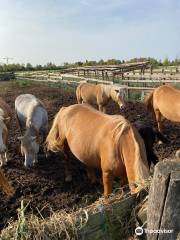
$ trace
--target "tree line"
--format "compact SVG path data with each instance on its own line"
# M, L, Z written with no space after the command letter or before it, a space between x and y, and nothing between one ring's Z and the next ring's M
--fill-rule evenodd
M45 65L38 65L34 66L30 63L24 64L4 64L0 65L0 72L7 72L22 71L26 71L53 70L59 70L64 69L70 67L90 66L99 65L114 65L128 63L138 62L149 61L150 63L153 67L170 66L176 66L180 65L180 58L177 58L173 60L168 60L170 59L166 58L163 60L158 60L154 58L135 58L128 60L122 60L112 59L104 60L102 59L98 61L91 61L87 60L83 62L79 61L72 63L65 62L63 65L57 65L51 62L50 62Z

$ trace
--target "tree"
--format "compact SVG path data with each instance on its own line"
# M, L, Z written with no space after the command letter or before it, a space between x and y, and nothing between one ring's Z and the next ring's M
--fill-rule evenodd
M97 63L100 65L104 65L105 63L103 59L102 59Z
M25 68L27 68L25 69L29 71L33 70L33 65L32 67L31 63L27 63Z
M170 65L170 62L168 58L165 58L163 62L163 65L167 66Z

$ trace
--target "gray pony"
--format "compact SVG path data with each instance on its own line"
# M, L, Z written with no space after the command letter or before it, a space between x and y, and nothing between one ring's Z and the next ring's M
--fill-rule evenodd
M37 156L39 151L40 137L42 137L44 143L48 130L48 116L47 112L43 103L33 95L31 94L22 94L17 97L15 101L15 109L17 121L20 128L21 133L21 135L24 128L25 132L23 136L17 138L21 141L21 154L25 157L25 161L24 163L25 167L31 167L37 160Z

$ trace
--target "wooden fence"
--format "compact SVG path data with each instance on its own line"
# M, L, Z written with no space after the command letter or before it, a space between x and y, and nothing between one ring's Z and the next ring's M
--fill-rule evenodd
M112 84L116 86L118 88L123 86L126 90L126 94L127 98L135 98L142 99L146 93L163 84L169 84L167 83L173 84L177 86L180 86L180 74L173 75L173 76L168 74L164 75L165 74L156 74L152 75L146 74L126 74L123 79L121 77L117 77L111 78L107 77L103 79L100 76L100 79L97 75L95 79L93 76L87 77L89 76L78 76L74 74L70 74L70 73L63 74L60 72L56 71L48 72L49 71L44 72L40 71L42 72L26 72L16 73L16 78L22 80L29 80L47 82L62 82L62 83L78 85L81 82L87 82L108 84Z
M148 240L180 240L180 162L176 159L172 160L168 159L160 162L156 165L152 183L150 188L148 204L147 215L147 228Z

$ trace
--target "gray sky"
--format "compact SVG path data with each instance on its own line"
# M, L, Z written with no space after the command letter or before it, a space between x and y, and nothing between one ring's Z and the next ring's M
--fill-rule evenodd
M180 57L180 0L96 0L43 0L30 1L14 0L0 0L0 57L8 56L14 58L9 62L24 63L30 62L33 64L45 64L50 61L59 64L66 62L107 59L112 58L121 59L127 59L135 57L154 57L160 59L167 57L171 59L176 57ZM0 62L4 61L0 58Z

